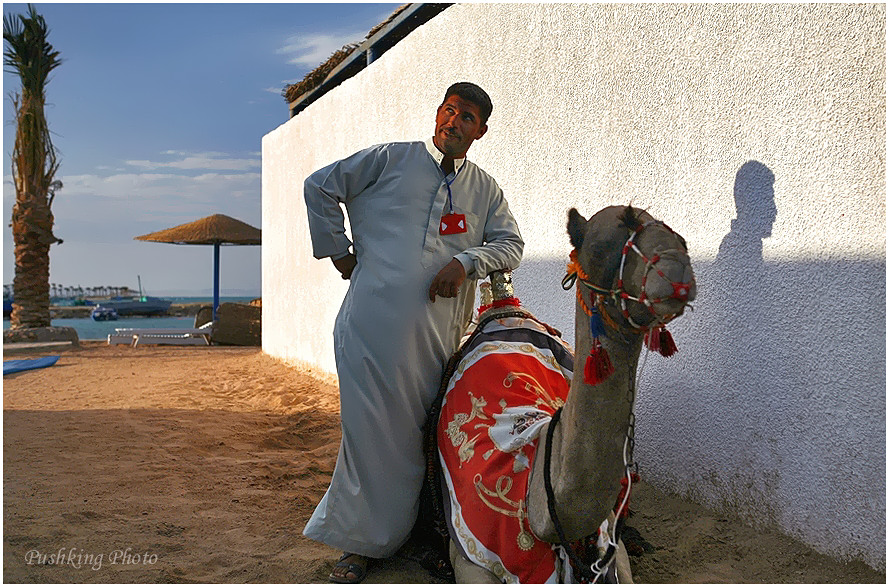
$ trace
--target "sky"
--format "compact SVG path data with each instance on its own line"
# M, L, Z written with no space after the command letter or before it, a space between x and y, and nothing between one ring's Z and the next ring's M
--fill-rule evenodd
M139 277L146 295L210 296L213 278L213 248L135 241L134 237L221 213L261 228L261 137L289 120L288 107L281 90L305 76L346 43L362 41L370 29L386 19L399 4L309 4L102 4L36 3L50 30L48 39L63 60L48 82L46 115L61 162L56 178L64 183L53 201L54 234L65 241L50 250L50 282L66 286L138 286ZM11 284L14 276L14 247L9 226L15 195L10 166L15 129L11 94L20 91L19 77L3 70L3 284ZM220 295L261 296L261 246L223 246L221 251ZM26 14L27 4L3 4L3 14Z

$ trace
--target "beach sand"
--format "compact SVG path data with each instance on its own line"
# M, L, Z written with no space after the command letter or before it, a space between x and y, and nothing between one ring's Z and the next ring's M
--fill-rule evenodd
M208 582L324 583L339 552L301 537L302 528L328 485L339 443L338 393L332 378L274 360L255 348L215 347L110 347L102 343L86 343L63 353L56 367L4 376L3 453L3 578L5 582ZM631 527L638 531L649 551L630 558L637 582L885 583L885 575L859 562L841 564L787 537L750 528L738 521L662 492L643 481L633 493ZM436 583L413 559L410 544L393 558L376 562L370 570L367 583Z

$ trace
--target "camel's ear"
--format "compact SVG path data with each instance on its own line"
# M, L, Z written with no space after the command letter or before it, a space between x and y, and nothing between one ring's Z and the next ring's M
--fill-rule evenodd
M620 218L625 227L632 232L636 230L642 223L640 218L642 211L633 208L631 204L625 208L625 209Z
M574 248L579 250L582 246L588 221L578 212L576 208L571 208L568 213L568 223L567 228L571 243Z

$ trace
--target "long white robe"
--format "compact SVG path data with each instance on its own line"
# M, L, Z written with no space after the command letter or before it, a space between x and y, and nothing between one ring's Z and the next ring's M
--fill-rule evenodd
M303 531L306 536L342 550L376 558L391 556L406 541L416 518L423 476L422 429L427 412L437 392L444 365L456 349L472 315L477 282L493 270L518 267L524 244L504 196L493 178L468 160L455 161L457 172L446 177L440 166L441 155L429 141L376 145L321 169L306 179L304 191L315 258L342 257L352 244L358 262L334 326L335 356L340 387L342 440L330 487ZM457 298L427 299L432 278L455 257L468 272ZM466 215L467 233L452 235L439 235L440 218L449 212L447 181L450 185L454 212ZM347 208L353 242L346 236L342 203Z

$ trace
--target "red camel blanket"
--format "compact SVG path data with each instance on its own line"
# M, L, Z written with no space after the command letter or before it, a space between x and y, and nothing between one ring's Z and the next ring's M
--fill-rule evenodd
M451 535L467 559L491 571L503 582L543 583L571 579L562 549L538 539L531 531L527 516L527 491L531 468L541 429L566 399L573 368L573 353L569 346L534 320L522 318L505 318L488 323L484 332L472 339L447 388L437 430L439 454L449 497L445 502Z

